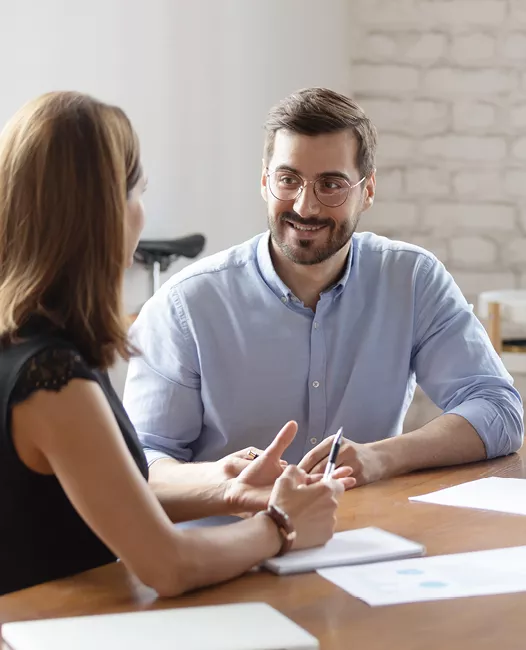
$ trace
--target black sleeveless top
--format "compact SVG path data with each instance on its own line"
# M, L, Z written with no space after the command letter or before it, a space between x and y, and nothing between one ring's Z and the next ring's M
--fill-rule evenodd
M25 330L23 342L0 351L0 595L47 581L67 576L114 561L115 556L83 521L71 504L55 476L46 476L30 470L17 455L11 435L11 407L27 399L36 390L60 390L73 378L81 378L97 382L101 387L112 409L128 448L144 477L148 479L148 468L144 453L131 423L106 374L88 366L66 336L52 331L38 319L31 328Z

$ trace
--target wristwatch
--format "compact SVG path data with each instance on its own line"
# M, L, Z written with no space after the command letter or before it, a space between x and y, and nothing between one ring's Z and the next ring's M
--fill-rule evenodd
M290 518L282 509L275 505L269 505L268 509L260 512L271 519L275 523L282 538L282 544L277 556L285 555L291 548L293 543L296 538L297 534Z

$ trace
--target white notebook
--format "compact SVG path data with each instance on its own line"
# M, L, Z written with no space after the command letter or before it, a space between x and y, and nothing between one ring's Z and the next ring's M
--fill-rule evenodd
M172 650L176 649L187 650L319 650L318 640L282 614L265 603L243 603L237 604L173 609L23 622L7 623L2 626L2 637L12 650Z
M293 551L283 556L269 559L262 564L263 567L277 574L288 574L315 571L322 568L343 565L353 565L420 556L425 554L425 547L421 544L409 540L376 527L369 527L337 533L324 547L305 550Z

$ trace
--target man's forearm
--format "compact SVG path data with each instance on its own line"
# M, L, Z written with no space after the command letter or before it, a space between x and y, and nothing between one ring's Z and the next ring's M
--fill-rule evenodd
M486 450L484 444L474 427L463 417L452 414L444 414L417 430L392 438L373 443L370 445L377 453L380 460L382 478L403 474L420 469L454 465L482 460L486 458Z
M225 495L226 478L222 474L216 463L183 463L173 459L162 458L150 464L149 473L149 484L172 521L177 522L212 516L231 514Z

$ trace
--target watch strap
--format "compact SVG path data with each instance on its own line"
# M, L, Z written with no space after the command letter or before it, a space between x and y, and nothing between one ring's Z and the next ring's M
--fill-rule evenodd
M275 523L282 538L282 545L277 555L278 556L284 555L286 553L290 550L297 535L291 520L289 516L280 508L274 505L269 505L266 511L261 511Z

